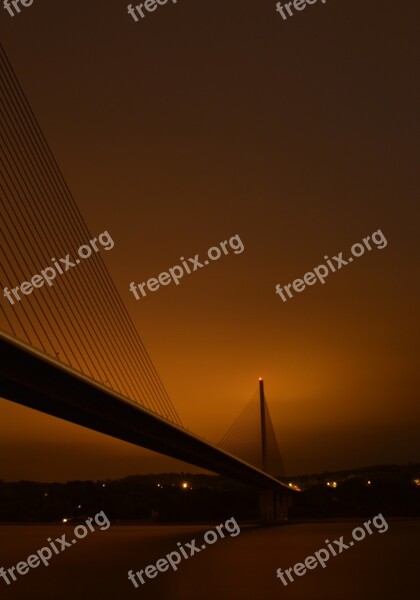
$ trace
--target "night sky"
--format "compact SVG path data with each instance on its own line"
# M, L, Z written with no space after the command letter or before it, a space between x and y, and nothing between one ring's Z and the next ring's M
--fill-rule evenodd
M216 443L256 390L259 376L265 377L266 393L287 472L291 474L420 460L419 427L418 231L419 211L415 195L419 96L416 45L419 6L415 0L397 4L390 0L330 0L316 3L283 22L272 0L180 0L166 4L137 23L128 14L126 2L37 0L13 19L0 7L0 38L92 234L108 230L116 244L103 258L183 421L189 430ZM191 467L2 400L0 404L0 479L58 480L113 477ZM137 301L129 291L130 282L143 282L179 263L179 258L200 254L237 233L246 248L242 254L232 254ZM287 285L341 251L346 258L352 245L380 229L389 244L368 253L284 303L275 292L275 284Z

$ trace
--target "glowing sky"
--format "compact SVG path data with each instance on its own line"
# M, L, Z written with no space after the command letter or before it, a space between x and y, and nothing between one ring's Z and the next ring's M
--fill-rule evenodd
M287 471L293 473L420 460L418 390L418 203L415 199L415 137L418 100L414 49L418 8L408 2L398 11L390 0L332 2L312 8L283 23L272 0L225 2L183 0L137 24L127 17L125 3L43 1L14 18L0 14L0 33L4 46L82 212L93 232L110 230L116 246L104 259L185 425L194 432L216 442L253 394L260 374L265 377L267 397ZM0 403L0 479L75 479L117 477L135 473L182 468L176 462L4 401ZM142 282L176 264L181 256L193 256L238 233L246 251L226 258L137 302L128 291L130 281ZM373 251L284 304L274 291L276 283L288 284L322 262L324 255L333 256L380 228L389 242L385 249Z

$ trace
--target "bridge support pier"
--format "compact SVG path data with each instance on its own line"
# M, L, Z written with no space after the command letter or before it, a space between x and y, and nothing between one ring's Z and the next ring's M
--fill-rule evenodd
M280 493L270 490L260 490L260 522L262 525L266 525L288 521L288 510L290 502L290 498L288 494Z

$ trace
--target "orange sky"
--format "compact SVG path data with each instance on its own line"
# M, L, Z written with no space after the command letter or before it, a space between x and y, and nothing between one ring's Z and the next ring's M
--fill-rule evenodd
M419 459L418 358L418 205L414 196L416 99L414 40L417 9L410 3L398 12L391 0L353 1L316 6L284 23L270 1L219 3L183 1L136 24L127 18L124 3L106 6L97 0L79 6L45 0L13 19L0 14L0 31L3 43L92 234L108 229L116 246L103 257L186 427L212 441L217 441L255 391L259 374L265 376L266 393L288 474ZM116 477L143 472L180 468L179 463L4 401L0 403L0 479L74 479ZM181 256L193 256L238 233L246 248L242 254L232 254L185 278L179 286L170 285L137 302L128 291L130 281L143 282L176 264ZM389 246L371 252L284 304L274 292L275 284L288 284L338 252L348 253L350 246L380 228Z

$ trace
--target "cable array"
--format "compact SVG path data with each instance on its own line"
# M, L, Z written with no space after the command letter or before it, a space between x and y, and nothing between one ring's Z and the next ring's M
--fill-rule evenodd
M259 391L257 390L222 438L218 444L219 447L233 455L238 457L262 470L263 469L261 431L261 408L260 404ZM265 400L265 413L267 445L267 459L266 472L274 476L279 476L284 474L284 468L268 406Z
M0 313L3 329L29 344L178 425L183 426L180 419L99 253L95 253L72 271L54 280L53 288L45 285L12 306L0 290ZM2 46L0 45L0 195L1 208L0 287L10 289L26 281L57 259L73 253L93 238L79 210Z

